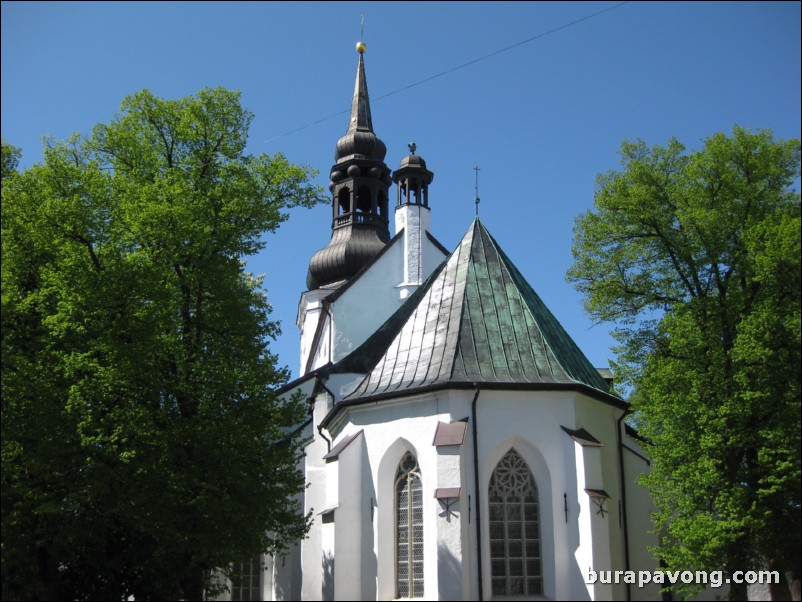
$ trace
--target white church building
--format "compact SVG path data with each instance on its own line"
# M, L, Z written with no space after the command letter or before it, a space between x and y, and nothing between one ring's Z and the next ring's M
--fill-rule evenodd
M303 467L308 485L302 506L315 517L310 533L284 556L246 566L246 580L232 588L231 599L294 600L386 600L416 598L431 600L660 600L659 588L588 580L589 571L654 571L657 567L646 547L657 543L648 517L652 509L647 492L634 483L650 464L633 431L624 422L629 406L609 390L606 371L594 368L477 217L451 253L430 232L430 187L434 175L413 148L393 173L384 162L386 147L373 130L364 66L364 45L361 45L348 132L337 142L331 177L332 233L330 242L313 256L298 311L302 376L281 390L288 396L301 389L311 408L304 432L308 440Z

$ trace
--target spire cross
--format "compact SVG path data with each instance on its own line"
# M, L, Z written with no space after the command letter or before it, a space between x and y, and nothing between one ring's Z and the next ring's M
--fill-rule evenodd
M479 207L480 199L478 191L479 185L479 173L480 169L478 165L474 167L475 175L475 200L474 198L476 215L478 218L479 212Z
M364 41L364 13L360 13L361 20L360 31L360 41Z

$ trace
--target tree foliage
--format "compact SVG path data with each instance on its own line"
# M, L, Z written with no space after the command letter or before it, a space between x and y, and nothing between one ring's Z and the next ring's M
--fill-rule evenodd
M644 480L658 509L655 519L661 538L659 554L670 568L729 571L770 568L785 573L799 600L800 534L800 264L800 194L792 188L800 173L800 141L775 141L769 131L752 132L736 127L731 136L716 134L707 139L701 151L689 153L674 139L665 147L648 148L643 142L624 142L621 149L623 169L598 176L595 209L577 218L573 250L575 261L567 276L584 295L586 308L597 320L617 323L617 378L630 389L639 430L652 444L653 471ZM732 584L731 598L744 598L745 591Z
M2 141L2 159L0 175L3 180L15 173L21 156L21 151L17 148L8 143L4 138Z
M273 391L288 378L267 345L278 331L259 278L245 272L243 258L264 248L263 233L275 231L292 207L314 205L321 197L308 169L289 164L281 154L252 156L244 153L251 113L241 107L238 94L217 88L178 100L161 100L145 90L125 99L120 114L107 125L97 125L89 138L47 143L44 162L7 179L19 156L3 145L2 231L2 575L6 599L200 599L211 569L283 548L304 534L308 523L294 499L305 484L296 467L301 445L291 429L306 418L301 402L282 403Z

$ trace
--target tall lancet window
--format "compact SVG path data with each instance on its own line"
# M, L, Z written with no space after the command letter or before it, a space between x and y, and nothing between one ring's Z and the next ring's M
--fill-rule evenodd
M401 598L424 597L423 553L423 501L420 471L416 458L408 451L399 463L395 478L396 514L396 597Z
M529 596L543 593L540 541L538 492L534 478L525 461L514 449L510 449L493 471L488 490L492 593L501 596Z

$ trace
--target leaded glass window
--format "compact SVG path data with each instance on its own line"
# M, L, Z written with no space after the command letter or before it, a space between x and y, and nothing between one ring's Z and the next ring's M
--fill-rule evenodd
M396 597L401 598L423 597L423 501L420 471L416 458L408 451L399 463L395 479L396 511Z
M538 492L534 478L525 461L514 449L510 449L497 465L492 474L488 490L492 594L503 596L529 596L543 593L540 541Z
M231 601L250 601L261 600L261 562L259 556L249 561L238 563L233 565L231 596Z

